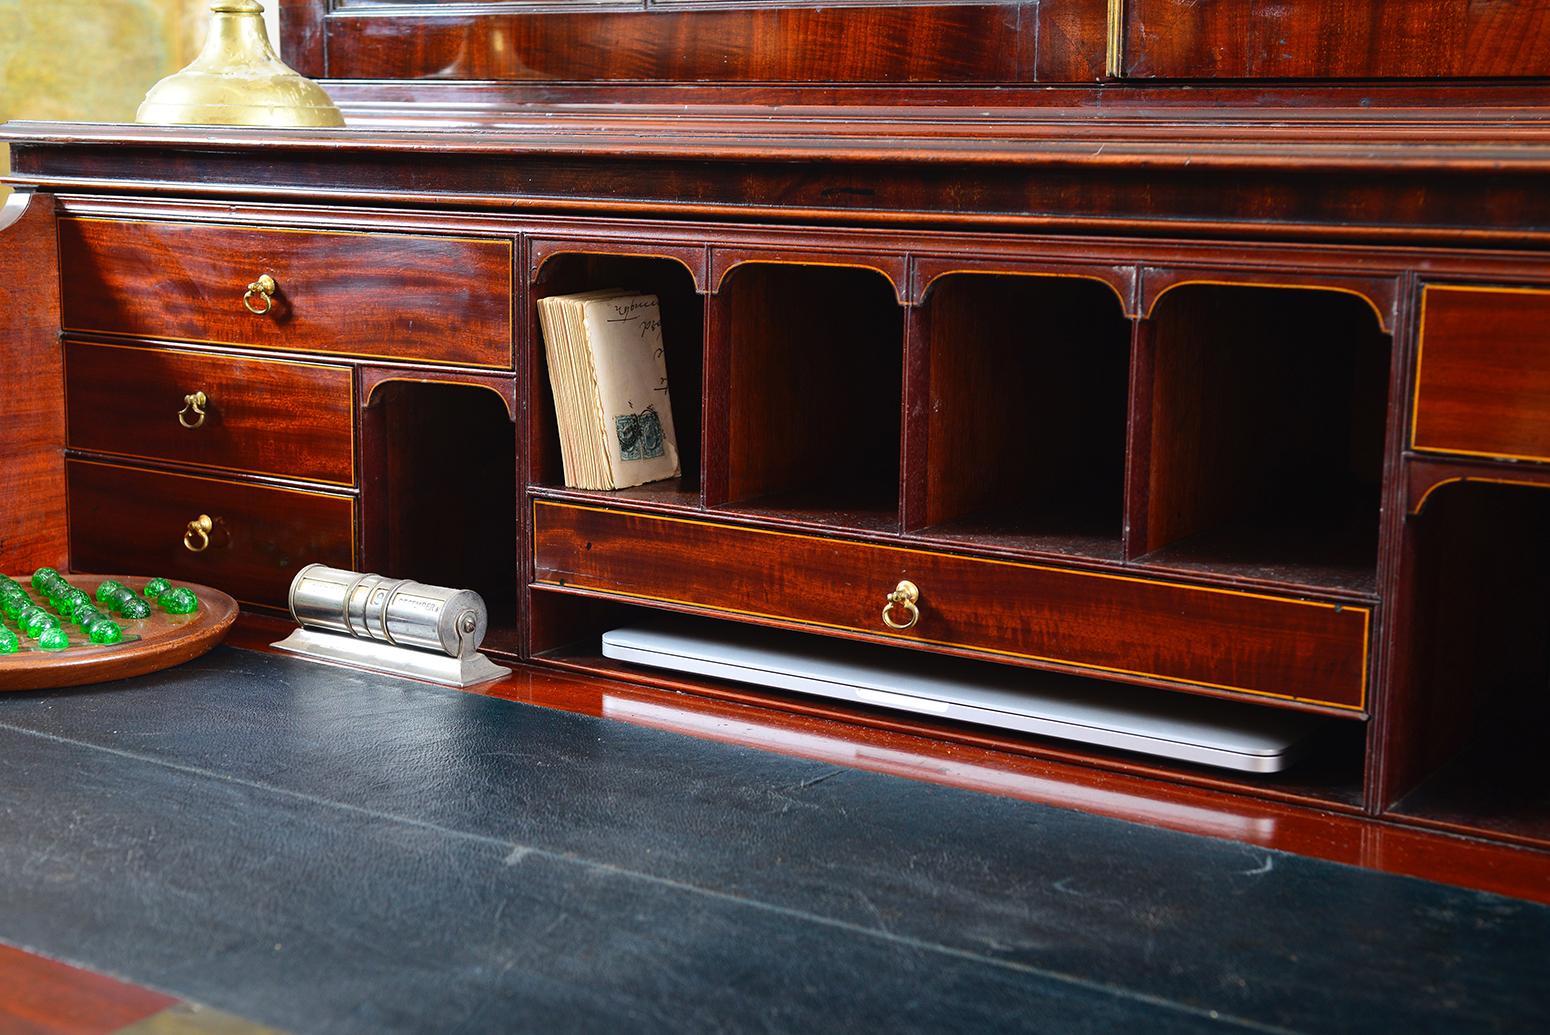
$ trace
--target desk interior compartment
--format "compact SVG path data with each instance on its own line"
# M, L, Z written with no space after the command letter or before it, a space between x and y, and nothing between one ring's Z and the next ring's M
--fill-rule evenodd
M895 532L899 526L903 360L903 314L892 284L878 271L850 267L747 263L730 270L715 301L721 323L720 345L728 372L725 504L741 512L831 526Z
M477 591L486 602L490 616L485 649L509 655L517 652L517 537L516 428L499 393L479 385L386 381L377 386L364 413L363 460L365 514L363 568L386 576Z
M1416 614L1409 667L1417 680L1411 697L1402 702L1419 742L1400 745L1416 755L1423 778L1395 807L1396 814L1430 825L1550 847L1550 772L1545 765L1546 730L1550 728L1550 539L1550 490L1469 482L1438 488L1420 514L1412 518L1416 552Z
M1140 427L1150 427L1144 483L1144 520L1134 521L1135 552L1153 566L1253 578L1274 584L1373 595L1376 591L1376 566L1391 345L1370 304L1356 295L1327 290L1186 284L1158 298L1144 335L1150 369L1149 397L1142 400Z
M1068 763L1214 787L1227 787L1277 799L1314 803L1348 811L1360 806L1365 724L1333 718L1313 719L1311 731L1289 768L1280 773L1243 773L1105 747L937 717L924 712L832 699L708 676L646 667L604 656L600 638L609 630L645 625L661 628L736 629L743 623L674 615L650 605L592 598L544 587L533 587L531 598L533 660L567 670L689 694L676 704L654 702L639 710L666 718L672 713L683 720L687 728L704 729L693 717L719 707L694 697L719 699L770 711L769 720L761 719L759 710L741 712L735 727L751 732L768 720L768 744L778 750L792 747L797 729L812 731L811 718L794 719L790 712L875 729L880 740L894 733L1035 756L1055 764ZM856 661L895 656L887 647L824 640L821 651L854 651ZM1024 673L1032 686L1047 679L1044 674L999 666L993 662L964 662L967 671ZM1070 677L1068 682L1100 695L1125 689L1097 680ZM605 692L601 707L619 706L622 715L633 712L628 691L614 700ZM1236 706L1252 711L1260 706L1245 701ZM848 743L858 735L835 730ZM1159 691L1159 701L1175 696ZM732 730L720 721L714 729Z
M955 274L941 277L930 289L924 310L930 348L925 535L971 544L1119 559L1122 555L1126 433L1131 327L1113 290L1099 281L1068 277Z
M696 508L700 505L700 489L705 306L691 273L681 262L667 258L570 252L552 254L541 266L533 291L531 332L534 345L530 372L531 484L536 488L565 488L559 435L544 345L537 318L536 299L552 296L615 288L657 295L659 303L670 397L682 477L611 491L597 493L610 499Z

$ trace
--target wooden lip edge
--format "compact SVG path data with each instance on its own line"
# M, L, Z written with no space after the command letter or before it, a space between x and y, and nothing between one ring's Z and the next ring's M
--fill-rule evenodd
M1234 136L1217 142L1201 139L1209 125L1198 121L1178 124L1194 132L1186 142L1116 138L953 138L951 146L923 149L930 136L846 137L847 147L824 146L825 135L783 125L781 138L752 146L736 133L702 133L688 140L681 124L665 123L655 139L641 135L637 127L602 124L603 134L583 125L571 133L516 127L472 138L444 130L403 130L388 139L381 132L301 131L277 139L271 131L247 132L214 126L199 134L112 124L11 123L13 129L0 128L0 141L21 148L129 147L243 151L363 153L504 157L563 156L580 159L789 164L809 162L907 165L1008 166L1047 169L1111 169L1135 171L1328 173L1526 175L1550 171L1550 138L1505 146L1471 141L1418 155L1414 140L1381 143L1290 138L1240 144ZM31 134L19 127L70 127Z
M1268 239L1274 243L1371 245L1374 241L1397 241L1416 246L1469 244L1495 247L1502 242L1540 246L1550 241L1550 229L1492 228L1423 224L1400 226L1378 223L1336 224L1314 221L1254 221L1191 216L1172 218L1004 212L959 213L942 210L749 205L727 202L688 203L637 198L580 199L554 195L486 194L475 192L427 192L394 188L314 187L269 185L260 190L252 185L181 180L133 181L115 178L36 174L0 176L0 184L22 191L87 192L97 196L125 195L142 201L164 195L197 201L203 198L318 198L320 191L346 202L430 205L440 209L460 205L518 213L605 215L624 213L640 218L693 215L704 217L777 220L784 224L806 222L824 226L887 227L953 227L969 233L988 226L1010 234L1015 228L1054 233L1070 229L1143 237L1157 233L1171 240L1188 233L1207 233L1227 241Z

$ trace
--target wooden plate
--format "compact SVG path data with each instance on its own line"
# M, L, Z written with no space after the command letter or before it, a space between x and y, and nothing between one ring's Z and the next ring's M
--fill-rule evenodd
M152 605L152 615L140 621L115 617L127 637L138 636L138 640L109 645L90 645L75 626L67 626L72 646L60 652L46 652L30 648L31 641L24 638L20 652L0 656L0 691L32 690L74 686L132 677L166 669L197 657L209 651L225 637L237 615L238 607L235 599L213 588L190 583L174 582L193 591L199 599L199 611L189 615L171 615ZM150 578L72 573L62 573L68 582L92 595L103 580L112 578L139 594ZM29 575L12 576L36 599Z

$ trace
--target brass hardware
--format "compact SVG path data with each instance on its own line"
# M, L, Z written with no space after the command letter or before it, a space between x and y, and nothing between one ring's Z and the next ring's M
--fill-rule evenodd
M896 588L888 595L886 603L882 611L882 621L890 628L896 630L906 630L915 626L920 617L920 611L917 605L920 595L918 587L910 581L905 580L899 582ZM894 620L892 613L895 607L902 607L908 616L907 620L901 623Z
M1125 73L1124 64L1126 21L1126 0L1108 0L1106 23L1107 32L1105 62L1105 75L1110 78L1123 78Z
M267 315L273 307L273 296L277 288L277 282L268 274L263 274L255 281L249 284L242 299L244 305L253 315ZM255 298L260 298L264 301L261 309L255 305Z
M285 65L273 51L262 17L264 6L256 0L215 0L210 6L212 16L204 48L189 66L153 86L136 112L136 122L158 124L235 125L278 127L342 127L345 123L340 111L322 88Z
M204 423L206 415L205 405L209 402L206 395L202 390L185 395L185 406L178 414L178 421L183 427L192 429L200 427ZM186 419L191 412L194 416L193 420Z
M183 538L183 545L191 552L202 552L210 546L210 534L213 529L213 521L211 517L205 514L201 514L194 520L188 522ZM193 541L197 535L198 545Z

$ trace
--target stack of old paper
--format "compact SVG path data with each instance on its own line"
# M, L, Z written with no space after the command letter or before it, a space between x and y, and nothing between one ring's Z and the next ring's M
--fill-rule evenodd
M654 295L622 290L602 290L539 299L538 310L559 427L565 485L577 489L612 490L680 475L680 465L669 395L658 299Z

